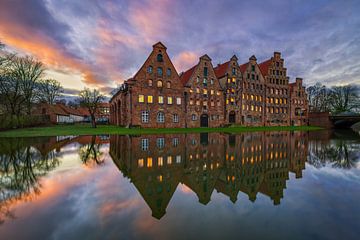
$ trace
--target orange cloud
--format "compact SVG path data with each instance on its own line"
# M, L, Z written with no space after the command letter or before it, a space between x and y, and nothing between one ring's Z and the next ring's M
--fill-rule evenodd
M198 62L199 56L194 52L189 51L185 51L183 52L182 52L174 58L174 64L179 73L188 69L194 65Z
M91 66L78 59L68 55L61 46L60 46L48 36L44 36L42 33L34 32L30 29L27 29L19 25L7 22L9 23L0 25L0 33L2 37L2 41L7 45L15 48L21 51L34 56L51 68L65 70L73 73L74 72L81 74L84 82L96 86L104 86L104 82L98 78L95 72L93 71Z

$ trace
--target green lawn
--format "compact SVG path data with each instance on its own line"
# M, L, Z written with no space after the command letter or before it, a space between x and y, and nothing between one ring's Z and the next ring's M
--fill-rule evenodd
M146 134L153 134L176 133L193 133L214 132L237 133L242 132L265 131L302 131L319 130L322 128L316 127L307 126L301 127L248 127L236 126L220 128L178 128L156 129L130 129L116 126L106 125L100 125L96 128L91 128L91 126L86 124L80 124L76 125L59 125L47 127L42 127L28 128L4 131L0 132L0 137L29 137L48 136L71 135L88 135L111 134L129 134L133 135Z

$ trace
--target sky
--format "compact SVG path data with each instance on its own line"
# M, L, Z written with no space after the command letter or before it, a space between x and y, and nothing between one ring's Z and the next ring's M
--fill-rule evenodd
M68 94L74 94L85 87L97 88L106 94L135 74L151 52L153 44L160 41L168 47L167 51L179 73L195 65L201 55L207 54L212 58L214 66L230 59L236 53L240 64L247 62L251 55L255 55L259 63L271 57L274 51L281 51L291 82L297 77L303 77L306 86L319 82L328 86L352 83L360 84L360 1L342 0L337 1L315 0L310 1L294 0L248 1L226 0L222 1L208 0L107 0L0 0L0 41L6 44L6 50L34 56L45 63L47 68L46 76L59 80Z

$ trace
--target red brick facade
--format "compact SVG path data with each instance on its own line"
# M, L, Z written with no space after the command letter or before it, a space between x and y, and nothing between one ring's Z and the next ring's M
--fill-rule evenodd
M291 108L290 121L291 125L296 126L301 126L308 125L308 115L309 113L307 95L305 89L303 85L303 80L300 78L296 78L296 82L294 83L289 84L290 96L290 110Z
M264 126L265 87L265 81L258 65L257 60L255 56L251 56L248 63L241 65L240 68L243 74L243 90L241 95L242 101L241 108L242 112L241 119L241 124L247 126Z
M124 82L117 93L110 99L110 124L129 127L138 126L145 128L217 127L233 124L249 126L277 126L304 125L308 124L308 106L307 97L301 81L297 81L294 85L289 85L289 81L281 54L277 52L267 61L258 64L255 56L250 57L248 62L239 66L237 57L233 56L230 60L213 68L212 61L208 55L203 55L195 66L179 75L172 63L163 44L159 42L153 46L153 50L143 65L134 77ZM299 116L299 107L304 112Z
M180 79L184 86L186 106L186 127L220 127L224 122L224 94L219 81L216 76L210 58L206 55L200 57L198 64L190 69L186 72L181 74Z

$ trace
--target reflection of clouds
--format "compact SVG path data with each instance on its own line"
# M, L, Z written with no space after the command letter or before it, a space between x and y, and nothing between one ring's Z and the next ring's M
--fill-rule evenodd
M325 175L329 175L329 176L353 182L358 182L360 179L360 172L359 163L357 164L358 166L357 168L345 169L339 168L335 168L329 163L325 165L321 168L317 168L310 164L306 163L306 170L309 170L305 173L307 174L311 174L312 177L318 180L319 180Z

